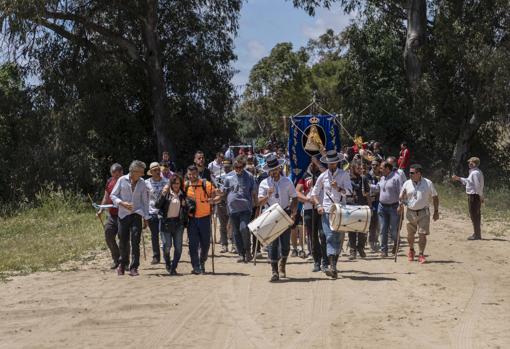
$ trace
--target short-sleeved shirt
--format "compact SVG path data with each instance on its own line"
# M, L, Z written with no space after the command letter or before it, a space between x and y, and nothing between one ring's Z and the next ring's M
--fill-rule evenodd
M223 186L227 199L227 206L229 214L247 211L251 211L253 207L253 193L257 193L257 186L254 178L250 173L243 169L242 175L238 175L235 171L229 173L224 179Z
M295 188L292 182L289 178L281 176L277 183L275 182L272 177L268 177L261 182L259 186L258 195L259 198L263 198L267 196L269 188L274 188L273 192L269 198L264 210L275 203L279 203L283 209L287 209L290 205L291 199L297 197L297 193Z
M298 185L303 185L303 193L307 198L311 198L312 194L312 191L314 183L317 179L320 174L320 172L317 174L313 175L308 172L300 179L299 178ZM303 204L303 210L307 210L312 209L312 204L308 202L307 202Z
M406 196L403 201L407 201L407 207L412 210L420 210L428 207L432 197L437 196L437 192L432 182L429 179L421 177L423 178L417 184L411 180L407 180L402 187L401 196L404 190L406 191Z
M149 201L149 212L151 215L158 214L159 210L155 206L155 204L159 197L165 185L168 184L168 179L164 178L166 177L161 177L161 181L156 181L152 178L146 179L145 182L150 192Z
M107 182L105 188L105 190L107 194L105 204L113 204L113 202L110 197L110 196L117 181L117 179L113 177L112 177L107 180ZM110 208L109 209L109 214L114 217L118 216L118 208L114 207Z
M382 176L377 184L370 186L374 190L379 190L379 199L380 203L385 204L397 204L399 201L400 192L402 187L402 182L401 177L398 172L394 170L387 176Z
M196 204L196 210L194 216L196 218L200 218L208 216L211 214L211 204L207 200L212 197L213 187L210 181L206 181L205 185L206 191L205 191L202 183L203 179L199 179L197 184L187 184L188 188L186 194L191 199L195 200Z

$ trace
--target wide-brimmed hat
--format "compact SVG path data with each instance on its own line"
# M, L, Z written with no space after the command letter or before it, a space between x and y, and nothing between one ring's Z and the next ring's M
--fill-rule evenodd
M272 155L267 156L265 165L262 167L263 171L268 172L272 170L276 169L284 165L286 160L277 158L274 154L270 154Z
M336 152L335 150L328 150L325 156L321 157L320 161L326 164L337 163L345 159L344 155Z
M148 176L152 176L151 170L156 168L160 168L160 164L157 162L152 162L149 167L149 171L148 169L147 174Z

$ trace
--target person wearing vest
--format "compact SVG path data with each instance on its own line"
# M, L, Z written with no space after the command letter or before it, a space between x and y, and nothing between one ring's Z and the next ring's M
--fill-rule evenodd
M199 179L198 174L198 168L194 165L187 167L187 176L188 180L185 186L185 192L189 213L188 233L189 243L189 250L192 267L192 274L205 274L205 263L208 257L209 246L211 241L211 205L219 202L220 196L216 196L212 183L204 179Z
M322 157L320 161L328 166L328 170L324 172L319 176L315 185L312 191L312 196L317 207L319 215L321 215L322 227L326 238L329 266L325 271L326 275L334 279L338 279L337 263L340 255L342 242L344 239L344 232L336 232L331 229L329 221L329 215L332 205L345 201L345 197L352 194L352 188L349 173L338 167L338 163L342 161L345 157L334 150L330 150Z
M108 209L108 217L104 227L105 241L110 251L112 259L111 269L113 270L117 268L119 264L119 248L116 239L119 230L118 217L118 209L114 207ZM115 162L110 168L111 177L107 180L101 205L113 204L110 198L110 195L114 188L118 179L123 175L123 169L121 165ZM97 213L98 216L102 214L103 210L101 207Z
M267 157L266 163L263 168L265 172L269 173L269 177L265 179L260 183L258 193L258 203L261 207L263 211L277 202L290 216L293 221L295 220L297 213L298 196L295 187L290 179L281 175L282 168L285 162L283 159L278 159L274 154ZM272 273L271 282L278 281L280 277L286 278L286 263L290 250L290 228L288 228L268 246L268 257L271 263ZM278 266L280 260L280 265Z

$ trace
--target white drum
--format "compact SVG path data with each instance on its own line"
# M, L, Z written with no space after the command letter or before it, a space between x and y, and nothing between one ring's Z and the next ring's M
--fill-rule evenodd
M332 206L329 215L329 220L330 226L333 231L350 232L368 233L372 213L369 206L342 205L337 203Z
M288 229L293 223L292 219L287 214L278 203L276 203L267 209L258 217L248 224L249 229L257 238L263 246L268 245Z

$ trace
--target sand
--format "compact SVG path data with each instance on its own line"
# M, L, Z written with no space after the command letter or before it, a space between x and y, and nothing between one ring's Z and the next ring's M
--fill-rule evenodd
M288 278L276 283L269 283L270 267L264 261L254 264L238 264L233 254L218 255L215 260L216 275L189 275L190 267L186 246L179 270L183 276L168 277L163 264L154 266L142 261L139 277L118 276L108 268L109 261L105 252L72 270L63 272L47 272L15 277L0 286L0 348L265 348L510 348L510 271L509 262L510 240L487 235L483 241L469 242L465 238L472 232L468 218L446 213L433 225L427 250L428 262L423 265L408 262L403 247L397 264L391 259L382 260L370 252L365 260L349 261L343 256L339 263L342 279L330 280L324 274L311 272L312 263L300 258L291 258L287 270Z

